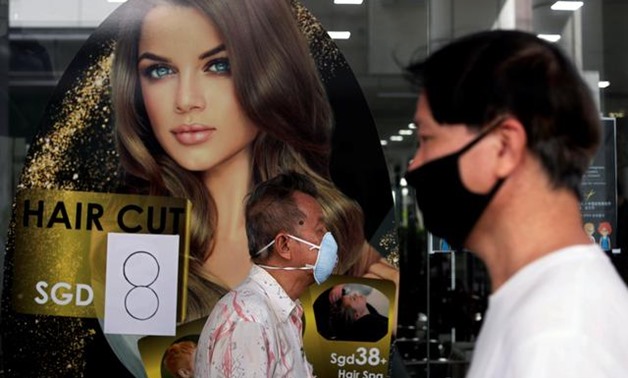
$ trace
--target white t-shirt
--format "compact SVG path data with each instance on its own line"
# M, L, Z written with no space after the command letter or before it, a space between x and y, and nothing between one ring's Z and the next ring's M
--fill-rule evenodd
M467 378L601 378L628 378L628 290L607 257L596 244L574 246L558 250L527 265L513 276L489 298L489 305L475 348Z

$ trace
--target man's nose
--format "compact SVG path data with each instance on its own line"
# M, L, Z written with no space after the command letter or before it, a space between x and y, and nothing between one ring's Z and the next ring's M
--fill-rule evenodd
M420 151L417 147L417 149L413 157L410 161L407 168L407 171L411 171L416 169L422 165L423 164L423 160L420 155Z

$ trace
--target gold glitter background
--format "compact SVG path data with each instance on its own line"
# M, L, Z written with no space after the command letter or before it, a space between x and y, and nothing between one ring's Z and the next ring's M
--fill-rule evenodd
M89 65L77 73L69 89L62 94L58 103L52 100L49 105L39 131L32 143L16 191L33 188L104 192L111 192L117 185L116 177L118 158L114 148L109 99L109 73L113 48L111 41L102 41L93 46L100 54L89 57ZM11 287L14 260L12 254L15 249L15 218L10 225L5 264L4 293L2 308L4 363L6 376L36 376L40 377L83 376L86 368L85 350L94 340L98 332L95 321L87 319L18 314L12 311L8 298ZM52 276L58 264L72 264L71 260L45 264L51 271L47 276ZM57 90L62 89L64 80L69 81L67 72Z

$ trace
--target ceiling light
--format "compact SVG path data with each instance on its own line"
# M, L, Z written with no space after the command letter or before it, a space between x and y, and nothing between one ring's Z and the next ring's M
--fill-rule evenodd
M363 3L363 0L334 0L334 4L348 4L359 5Z
M398 131L399 135L412 135L413 133L413 131L411 130L405 129L401 129Z
M349 39L351 35L350 31L329 31L328 34L332 39L345 40Z
M399 142L404 140L403 136L398 135L394 135L389 138L390 140L395 142Z
M383 146L385 146L389 143L385 140L380 140L380 144Z
M556 42L561 39L561 35L557 34L539 34L536 36L547 41L552 42Z
M551 7L552 10L565 11L575 11L582 7L584 3L581 1L556 1Z
M408 185L407 181L403 176L400 180L400 186L402 187L406 187Z
M408 124L408 129L414 130L415 128L416 130L416 125L412 122Z
M598 87L603 89L604 88L608 88L606 87L610 86L610 82L608 81L599 81L598 83Z

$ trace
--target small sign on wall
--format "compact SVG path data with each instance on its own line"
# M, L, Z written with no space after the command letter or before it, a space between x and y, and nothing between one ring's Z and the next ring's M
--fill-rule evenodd
M607 253L618 254L622 252L617 246L616 236L617 232L617 169L616 146L616 126L614 118L602 118L602 142L584 176L580 187L582 198L580 206L584 224L583 225L584 230L589 236L591 242L597 244Z
M175 335L176 329L179 235L173 235L109 233L107 241L107 257L104 332L110 334Z

